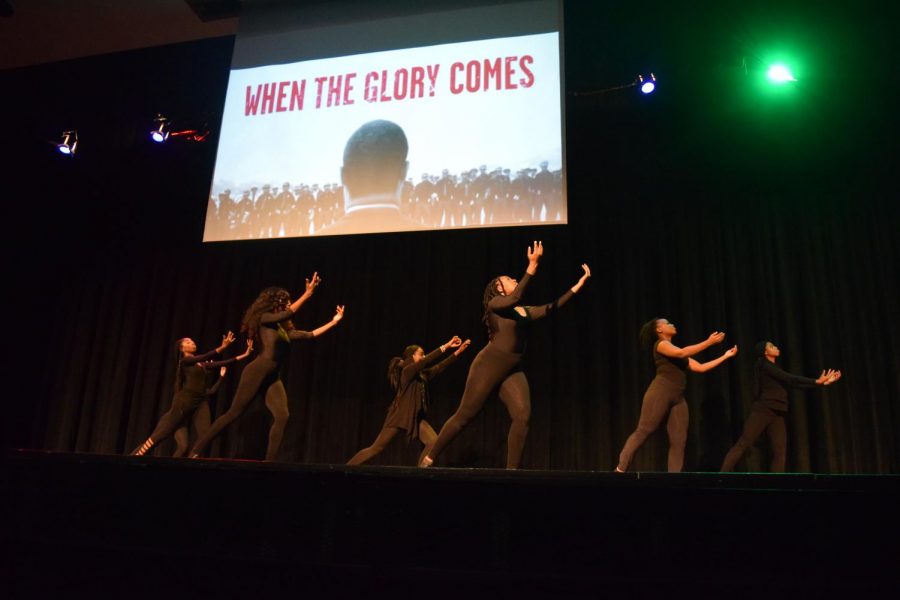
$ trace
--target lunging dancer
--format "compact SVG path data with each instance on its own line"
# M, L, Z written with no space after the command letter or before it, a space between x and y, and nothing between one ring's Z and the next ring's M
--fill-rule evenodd
M743 432L739 439L727 454L721 468L723 472L731 471L744 453L765 430L767 432L772 454L770 467L772 472L784 472L786 461L786 434L785 417L788 407L788 388L805 389L830 385L841 378L841 372L832 369L824 370L817 379L790 374L776 366L775 361L780 355L780 349L771 342L765 341L757 344L754 348L754 354L757 358L754 368L753 397L750 414L745 422Z
M700 363L691 357L708 348L723 341L726 334L714 331L705 341L682 348L675 346L671 340L677 332L675 325L663 318L654 318L643 325L640 332L640 342L645 347L652 346L652 355L656 368L656 375L643 396L640 418L636 429L628 438L620 454L616 472L626 472L634 454L644 442L659 426L668 414L667 429L669 441L668 472L681 472L683 465L689 418L688 406L684 397L687 370L700 373L711 370L737 353L737 346L730 348L718 358L705 363Z
M457 336L453 336L450 340L427 355L421 347L416 345L407 346L401 357L393 357L388 366L388 379L395 393L382 429L372 444L356 453L346 464L357 465L367 462L382 452L401 429L406 432L408 441L418 438L425 446L419 458L419 463L430 450L437 436L430 424L425 420L428 408L428 383L454 362L470 345L470 340L463 341ZM442 358L435 366L428 366ZM452 348L457 349L452 353L446 354Z
M260 354L243 369L231 408L215 420L210 428L196 443L191 451L191 457L197 457L222 430L240 416L252 400L259 394L264 394L266 406L273 417L265 461L275 460L289 415L286 392L281 377L281 372L287 360L291 341L318 337L336 325L343 318L344 306L337 306L335 314L330 321L311 332L296 330L291 320L296 312L313 294L321 280L315 272L311 279L307 279L305 292L296 301L291 302L289 293L281 287L272 287L264 289L247 310L243 318L242 327L248 338L256 340Z
M192 433L195 440L206 433L211 424L211 414L209 404L209 398L217 392L226 374L227 370L227 366L221 366L219 370L219 375L215 382L205 390L207 401L201 403L199 407L195 410L190 423L185 422L172 434L176 444L176 449L172 456L175 457L181 457L185 456L189 447L189 441ZM209 381L209 371L207 371L207 381Z
M531 277L536 273L539 261L543 254L542 242L536 241L527 251L529 264L520 282L507 276L498 277L488 282L483 299L484 313L483 321L489 330L489 342L478 354L471 365L462 399L456 412L444 425L432 449L420 460L420 466L429 467L448 443L452 441L481 409L490 393L499 386L499 396L506 406L512 421L509 429L507 447L507 469L518 469L527 434L531 408L528 382L521 368L521 358L524 351L531 322L551 314L564 305L584 284L590 276L590 268L585 264L581 265L584 273L575 285L554 302L539 306L520 306L519 302Z
M206 404L206 397L217 389L219 381L211 388L207 388L207 377L209 370L221 368L236 361L245 359L252 351L252 340L248 339L246 351L241 355L227 360L215 360L234 340L234 334L229 331L223 338L220 346L214 350L205 354L195 355L197 347L191 338L182 338L176 342L175 347L178 354L178 362L175 373L175 393L170 409L161 418L154 430L144 443L134 450L131 455L142 456L149 452L153 447L187 423L188 418L193 418L197 431L209 426L209 410ZM183 448L180 453L176 452L175 456L183 456ZM176 439L181 437L180 433Z

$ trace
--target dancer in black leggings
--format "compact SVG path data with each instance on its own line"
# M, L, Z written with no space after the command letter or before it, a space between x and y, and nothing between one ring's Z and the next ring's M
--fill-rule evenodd
M245 353L237 357L224 360L215 360L234 340L234 334L229 331L223 338L220 347L210 352L195 356L197 346L191 338L182 338L175 343L178 356L175 379L175 394L170 409L161 418L153 432L143 443L130 454L140 456L147 453L158 443L171 435L192 417L198 419L197 415L206 403L207 395L216 391L207 387L207 375L210 370L222 367L247 357L252 350L252 341L248 341ZM206 418L208 423L209 415L207 406Z
M306 291L292 303L288 292L282 288L272 287L263 290L246 312L242 324L242 331L246 331L248 338L256 340L259 351L258 356L243 370L233 402L228 411L216 419L208 431L196 443L191 452L191 457L197 457L222 430L240 416L252 400L259 394L264 395L266 406L273 416L265 461L275 460L289 415L286 392L281 377L281 372L287 360L291 341L318 337L336 325L343 318L344 306L337 306L335 314L330 321L311 332L296 330L291 320L299 308L310 298L321 281L315 272L311 279L306 280Z
M681 472L683 465L689 418L688 406L684 398L687 370L700 373L711 370L737 353L737 345L731 348L714 360L702 364L691 357L708 348L723 341L726 334L714 331L705 341L683 348L676 347L671 340L677 332L675 325L663 318L654 318L643 325L640 334L641 343L646 347L652 345L652 354L657 374L644 394L638 426L627 440L620 454L616 472L626 472L634 454L644 442L659 426L668 414L667 431L669 439L668 472Z
M771 342L766 341L757 343L753 350L757 358L754 368L753 397L750 414L745 422L743 432L739 439L727 454L721 468L723 472L731 471L744 453L764 431L767 432L772 453L770 466L772 472L784 472L786 461L786 437L785 417L788 407L788 388L805 389L830 385L841 378L841 372L832 369L824 370L817 379L790 374L775 366L775 360L780 354L780 349Z
M402 356L392 358L388 366L388 377L395 395L382 428L372 445L359 451L348 461L349 465L363 464L381 453L401 430L406 432L408 441L418 438L425 445L418 462L429 452L437 436L430 424L425 419L428 408L428 383L454 362L470 345L470 340L463 341L457 335L427 355L421 347L416 345L407 346ZM446 354L452 348L456 349L452 354ZM428 366L445 357L432 367Z
M182 457L186 455L191 437L196 440L207 432L211 424L211 413L208 399L217 392L227 372L227 366L220 366L219 374L214 383L204 391L208 401L202 402L194 412L190 423L185 422L172 434L176 444L176 449L172 457ZM206 381L209 381L209 370Z
M527 434L531 408L528 382L521 368L521 358L526 346L527 335L531 322L549 315L565 304L583 285L590 276L590 270L586 264L581 265L585 272L575 285L554 302L539 306L520 306L519 302L531 277L535 274L543 251L542 242L536 242L527 251L529 263L525 274L519 282L507 276L501 276L490 281L486 288L483 302L484 312L483 320L488 328L490 341L478 354L471 365L462 399L456 412L444 425L432 449L420 462L420 466L429 467L447 444L455 438L475 415L479 413L490 393L499 386L499 396L506 406L512 421L509 429L507 445L507 469L518 469Z

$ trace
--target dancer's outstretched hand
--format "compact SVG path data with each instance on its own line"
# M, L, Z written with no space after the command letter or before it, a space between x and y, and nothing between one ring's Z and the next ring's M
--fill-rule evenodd
M236 357L236 360L243 360L251 354L253 350L253 340L248 338L246 348L244 353Z
M471 343L471 339L465 339L467 340L463 341L454 353L454 355L458 355L457 356L461 354L468 348Z
M223 337L222 340L221 347L226 348L235 341L235 337L232 331L229 330Z
M307 297L312 296L317 286L321 283L321 279L315 271L311 278L305 279L305 291L304 293Z
M529 263L536 265L539 261L543 254L543 247L541 241L534 241L533 246L530 246L527 250L527 254Z
M458 336L453 336L445 345L446 347L451 348L456 348L460 346L462 342L461 338Z
M820 385L829 385L834 382L838 380L841 376L840 371L836 371L832 369L823 370L816 383Z
M332 319L332 321L336 323L340 321L343 318L344 314L344 308L346 308L342 305L338 305L336 308L336 312Z
M738 351L738 346L736 345L726 351L723 356L727 357L725 358L730 358L736 355Z
M725 338L725 333L716 331L711 334L706 341L709 346L721 343Z
M578 282L571 288L573 293L577 293L583 286L587 279L591 277L591 272L589 266L586 264L581 264L582 268L584 272Z

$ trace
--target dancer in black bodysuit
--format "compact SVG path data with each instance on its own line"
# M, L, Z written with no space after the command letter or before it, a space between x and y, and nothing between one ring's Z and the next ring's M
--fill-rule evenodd
M176 444L176 449L172 457L184 457L190 447L189 442L192 433L195 440L204 435L211 425L211 413L208 398L217 392L227 372L227 366L221 366L215 382L205 390L207 401L201 403L194 412L190 423L185 422L172 434ZM210 378L208 370L207 383Z
M487 286L484 297L484 322L489 330L489 342L478 354L471 365L462 399L456 412L444 425L432 449L420 462L420 466L429 467L447 444L452 441L481 409L492 390L499 386L499 397L507 407L511 420L507 444L507 469L518 469L527 434L530 415L530 394L527 380L521 368L521 358L526 346L527 334L531 322L542 318L556 311L578 292L590 276L590 270L586 264L581 265L585 273L574 286L554 302L539 306L519 306L519 302L531 277L535 274L543 251L542 242L536 242L527 251L529 264L521 282L506 276L495 278Z
M771 472L784 472L786 461L786 436L785 417L788 407L788 388L805 389L830 385L841 378L841 372L830 369L822 371L821 375L816 379L791 374L784 371L775 365L775 360L780 354L780 349L771 342L758 342L754 349L754 353L757 357L754 372L753 400L750 414L745 422L743 432L739 439L727 454L721 468L722 472L731 471L747 449L752 445L763 431L767 432L772 453L771 464Z
M714 331L705 341L683 348L676 347L671 340L678 330L666 319L656 317L643 325L640 334L641 343L646 347L652 345L652 354L657 374L644 394L638 426L627 440L620 454L616 472L626 472L634 454L650 434L656 430L668 413L667 430L669 439L668 472L680 472L683 465L689 418L688 406L684 398L687 370L700 373L709 371L737 353L737 345L731 348L714 360L702 364L691 357L711 346L722 342L726 334Z
M338 306L335 314L329 322L310 332L295 330L291 319L303 303L310 298L321 281L315 272L311 280L307 279L305 293L292 303L288 292L282 288L272 287L263 290L246 312L242 324L242 331L246 331L248 338L256 340L259 351L258 356L243 370L233 402L229 410L215 420L209 430L196 443L191 451L191 457L197 457L220 432L240 415L258 394L264 394L266 406L273 416L265 461L275 460L289 415L287 398L281 376L289 351L291 341L318 337L336 325L343 318L344 306Z
M381 453L401 429L406 432L408 441L418 438L424 445L419 461L429 452L437 436L430 424L425 419L428 408L428 395L427 384L457 359L462 352L470 345L470 340L462 341L457 335L427 355L417 344L408 346L401 357L394 357L390 362L388 368L388 378L395 393L395 397L390 407L382 429L371 446L358 451L348 462L349 465L363 464ZM433 367L428 366L442 357L445 357ZM457 348L452 354L445 354L450 348Z
M234 340L234 334L229 331L223 338L222 343L216 350L196 356L197 345L189 338L182 338L176 342L176 349L179 356L175 379L175 394L170 409L161 418L153 432L144 443L134 450L131 455L141 456L147 453L157 444L173 433L204 406L207 394L215 391L207 388L207 370L218 368L246 358L252 350L252 341L248 340L246 352L238 357L224 360L215 360ZM209 419L207 406L207 419Z

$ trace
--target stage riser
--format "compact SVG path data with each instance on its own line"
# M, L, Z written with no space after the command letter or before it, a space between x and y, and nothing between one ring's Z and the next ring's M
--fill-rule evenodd
M11 526L24 563L63 554L119 556L124 564L133 556L170 561L175 557L210 565L248 562L263 570L278 564L300 569L334 569L357 573L437 572L441 577L486 572L497 576L553 577L572 582L608 578L660 583L690 577L716 586L751 580L764 572L768 581L790 582L813 578L820 586L886 582L896 578L897 550L896 506L900 498L896 478L759 477L759 486L752 476L572 474L369 468L275 466L202 461L114 458L51 458L38 455L12 460L13 518Z

